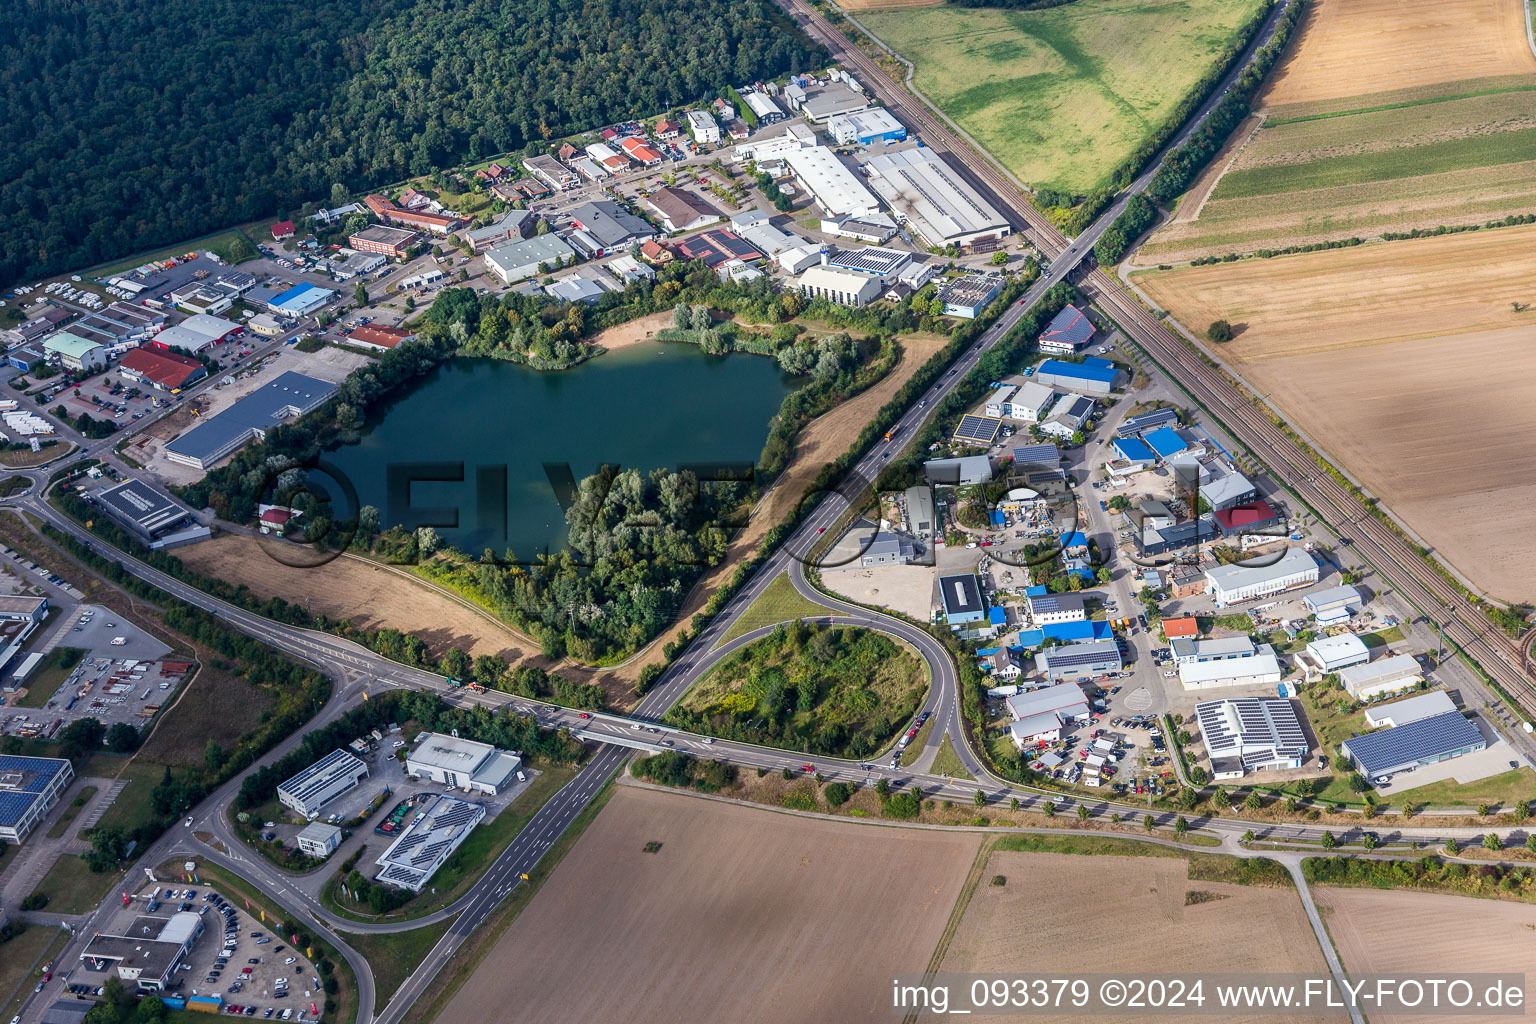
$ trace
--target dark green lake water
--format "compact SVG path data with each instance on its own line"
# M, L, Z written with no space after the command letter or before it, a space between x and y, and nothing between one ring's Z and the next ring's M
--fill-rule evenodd
M358 443L340 446L325 455L356 487L359 502L379 507L384 525L434 526L447 541L474 555L489 547L500 556L509 546L520 562L565 545L564 515L555 491L562 477L579 481L607 463L644 470L701 463L755 462L765 440L770 419L797 384L770 359L753 355L707 356L693 345L654 343L607 354L565 372L538 372L498 359L454 359L439 367L373 418ZM412 478L407 505L401 480ZM440 478L462 474L461 482Z

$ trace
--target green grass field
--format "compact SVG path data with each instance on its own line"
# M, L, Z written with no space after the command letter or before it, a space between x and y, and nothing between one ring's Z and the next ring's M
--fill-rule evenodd
M720 642L724 643L758 628L797 618L827 614L830 610L804 598L794 588L787 574L781 574L772 581L725 635Z
M450 920L404 932L378 934L343 932L342 939L366 958L373 972L376 990L384 1003L422 962L452 923Z
M88 652L83 649L65 646L55 647L28 678L26 694L17 702L18 706L33 708L43 707Z
M974 778L966 769L956 753L950 735L945 735L935 755L930 769L933 773L955 779L969 781Z
M881 40L916 65L915 86L1027 184L1084 192L1105 182L1112 171L1159 125L1210 67L1233 35L1260 7L1254 0L1080 0L1040 12L956 8L948 5L908 10L869 11L858 19Z
M74 854L62 854L34 890L48 895L47 912L55 914L83 914L95 909L121 876L120 870L96 873L89 870L82 857Z
M20 935L0 945L0 1016L7 1020L19 1013L22 1005L29 996L38 979L41 966L57 956L70 939L68 933L60 928L42 925L29 925Z

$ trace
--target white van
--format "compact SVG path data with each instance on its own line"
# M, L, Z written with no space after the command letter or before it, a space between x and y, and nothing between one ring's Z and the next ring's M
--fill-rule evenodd
M527 781L525 773L520 770L516 774L519 783L524 783Z

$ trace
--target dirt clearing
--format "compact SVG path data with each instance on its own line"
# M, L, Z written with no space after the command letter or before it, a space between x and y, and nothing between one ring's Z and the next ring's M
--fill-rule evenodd
M1524 13L1520 0L1313 0L1301 33L1287 57L1276 70L1259 102L1268 107L1401 90L1423 85L1460 82L1473 77L1536 73L1536 61L1525 39Z
M1312 890L1347 972L1354 977L1370 974L1401 974L1421 976L1445 976L1455 973L1525 973L1536 956L1536 906L1432 893L1318 886ZM1425 1021L1425 1016L1392 1016L1372 1012L1372 1024ZM1455 1016L1455 1021L1468 1023L1507 1020L1508 1016Z
M744 1022L889 1020L890 974L922 971L939 939L980 842L975 834L889 830L789 816L680 795L620 787L587 832L440 1015L446 1021L495 1019L514 1006L521 1021Z
M668 310L636 319L604 330L587 340L610 352L615 351L654 340L654 332L673 325L673 312Z
M499 655L514 663L539 654L539 646L430 587L428 583L358 559L343 557L316 568L298 568L279 563L261 550L261 542L247 535L227 534L213 540L177 549L175 554L193 570L221 578L239 580L260 598L280 597L332 618L350 620L354 625L370 629L395 628L422 638L437 657L450 648L459 648L474 656L485 654Z
M1536 554L1536 451L1528 441L1536 432L1536 403L1531 403L1529 382L1536 372L1536 230L1526 227L1400 242L1274 259L1139 274L1133 279L1183 323L1196 330L1225 317L1239 329L1238 339L1218 349L1255 388L1411 527L1444 559L1497 599L1516 601L1536 600L1536 583L1527 568Z
M1017 974L1021 969L1073 973L1128 970L1143 974L1168 974L1195 969L1210 972L1304 972L1326 975L1326 964L1295 890L1189 880L1187 860L1173 858L993 851L941 964L940 972ZM1019 1021L1018 1015L972 1015L967 1020ZM1145 1016L1094 1016L1095 1021L1141 1021ZM1263 942L1254 941L1254 922L1262 922ZM996 874L1005 877L1006 885L989 884ZM1221 1016L1224 1021L1246 1020L1241 1015ZM1158 1020L1183 1020L1176 1016L1158 1016Z

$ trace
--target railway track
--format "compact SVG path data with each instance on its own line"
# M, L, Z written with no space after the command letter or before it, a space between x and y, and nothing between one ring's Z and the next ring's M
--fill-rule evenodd
M1258 454L1295 494L1320 514L1331 508L1337 515L1325 516L1332 530L1349 543L1361 548L1363 556L1427 616L1446 611L1445 635L1473 657L1529 713L1536 713L1536 662L1528 649L1529 638L1514 639L1493 624L1465 594L1435 571L1397 532L1382 522L1350 492L1325 471L1222 373L1209 365L1111 277L1096 269L1080 283L1164 368L1224 422L1243 443ZM899 111L937 153L954 155L953 165L996 197L1016 227L1033 229L1033 242L1051 260L1069 248L1069 241L987 157L956 134L915 97L893 83L879 66L802 0L781 0L793 17L846 65L852 68L888 107ZM1130 191L1144 188L1151 174L1144 174Z

